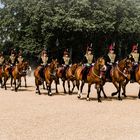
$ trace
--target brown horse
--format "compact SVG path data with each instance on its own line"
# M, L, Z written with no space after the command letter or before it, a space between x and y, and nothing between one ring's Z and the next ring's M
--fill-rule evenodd
M25 72L26 72L28 66L28 62L22 62L24 63L19 63L14 66L12 70L11 81L11 86L12 88L13 81L14 79L14 82L15 88L14 88L16 92L21 85L21 77L24 76L25 76ZM18 86L17 84L18 81Z
M105 61L103 57L99 57L101 58L98 58L93 67L92 65L88 73L86 79L88 80L84 81L82 79L82 75L83 77L82 73L84 66L80 66L76 69L75 74L76 80L76 84L78 88L79 89L78 96L78 98L81 98L82 96L82 90L85 83L86 81L88 84L88 89L87 100L89 100L89 96L92 83L93 84L95 84L95 87L97 91L98 98L98 102L101 102L100 98L101 96L100 97L101 86L103 86L102 84L102 80L101 73L105 68L106 70ZM82 81L80 88L80 90L79 87L80 82L78 81Z
M139 63L138 68L137 66L135 73L136 81L140 86L140 65ZM140 100L140 87L139 89L138 97Z
M56 76L56 69L58 66L58 62L56 58L55 60L51 60L53 61L48 65L46 66L43 72L43 74L45 78L44 80L45 80L48 91L48 95L52 95L51 90L51 85L54 79L56 86L56 93L58 92L56 78L55 74ZM35 81L36 89L36 93L40 94L38 95L42 94L40 92L39 86L43 84L45 82L41 80L43 79L41 78L39 73L41 66L38 66L34 71Z
M23 86L27 87L27 82L26 78L27 74L31 72L31 68L29 64L29 62L25 61L21 63L24 65L23 69L24 67L23 71L23 75L21 76L25 79L24 80L25 85Z
M132 69L133 65L133 62L131 58L126 58L124 59L120 61L119 61L118 65L117 65L113 67L112 66L111 73L112 81L117 90L117 91L112 93L112 96L116 95L118 92L118 99L121 100L122 100L120 96L121 89L121 87L123 91L122 95L124 95L124 97L127 97L125 93L126 93L126 86L130 80L130 73Z
M65 85L65 81L67 80L68 86L68 90L69 94L73 92L75 86L74 82L75 78L75 75L74 74L76 69L78 65L79 64L75 64L71 65L66 69L65 74L64 71L64 67L62 66L58 68L56 74L58 79L59 78L62 80L63 84L64 93L66 93ZM72 81L73 86L72 91L70 91L70 81ZM64 73L65 75L65 76L64 78L62 73Z

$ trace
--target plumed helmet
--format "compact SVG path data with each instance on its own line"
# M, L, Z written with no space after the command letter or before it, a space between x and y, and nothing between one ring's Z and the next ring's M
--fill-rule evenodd
M43 49L42 53L41 51L41 55L47 54L47 53L46 49Z
M138 50L138 44L134 44L132 47L132 52L136 50Z
M18 56L22 56L22 50L19 50Z
M114 50L115 48L113 44L112 43L109 47L109 50Z
M64 57L66 55L69 55L68 49L65 49L64 53Z
M14 48L11 52L11 54L16 54L16 50Z
M92 47L88 47L87 50L88 51L92 51Z

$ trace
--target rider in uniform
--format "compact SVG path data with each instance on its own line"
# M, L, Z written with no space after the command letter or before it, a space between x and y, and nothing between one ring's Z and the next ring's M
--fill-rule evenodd
M4 67L5 59L3 55L3 52L0 52L0 67L2 67L2 72L4 70L3 65Z
M95 61L94 54L93 56L92 49L92 45L91 43L90 47L88 46L86 51L86 55L85 53L83 61L85 68L84 66L83 73L83 78L81 78L85 81L88 73L90 69L90 68Z
M106 74L106 79L109 83L111 80L110 71L113 65L115 65L117 60L117 57L115 53L115 43L113 42L109 47L109 51L105 58L106 62L107 69Z
M13 65L14 66L15 66L17 62L16 50L14 48L11 52L11 54L9 58L10 68L10 74L12 74Z
M71 63L71 60L70 55L68 51L68 50L67 48L64 52L63 57L63 62L62 63L64 67L64 72L63 70L62 77L65 78L66 78L66 75L65 74L67 69Z
M42 79L42 81L44 81L44 77L45 79L44 74L44 70L48 63L48 57L47 52L44 48L43 51L41 53L41 67L39 71L40 76Z
M19 64L20 63L21 64L24 60L23 56L22 55L22 50L19 50L18 56L17 60Z
M140 62L140 58L138 50L138 44L135 44L132 46L132 50L130 54L132 55L134 59L134 63L133 68L131 72L131 78L130 82L132 83L135 82L136 78L135 80L135 71L138 66L139 62Z
M11 54L9 58L9 62L11 65L12 68L17 62L17 58L15 49L11 51Z

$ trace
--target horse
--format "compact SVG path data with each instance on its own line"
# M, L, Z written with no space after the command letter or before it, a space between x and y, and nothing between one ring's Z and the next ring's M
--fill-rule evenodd
M93 84L95 84L95 87L97 91L98 101L99 102L101 102L101 95L100 97L101 88L103 85L102 77L101 72L105 70L106 69L105 62L104 58L103 57L99 57L93 66L91 66L86 77L86 81L85 81L82 79L83 75L82 76L83 72L82 74L84 67L85 66L79 66L76 70L75 72L76 82L77 87L79 89L78 93L78 98L81 98L82 96L82 90L85 83L88 83L88 88L87 101L91 100L90 99L89 96L92 83ZM79 87L80 82L78 81L82 81L80 88L80 90ZM106 98L106 95L105 96Z
M67 71L64 71L64 67L62 66L58 68L56 72L57 78L61 78L61 79L63 83L64 94L65 93L67 93L65 87L65 82L67 79L68 87L68 91L70 95L73 91L75 86L74 82L75 78L75 75L74 74L76 69L78 65L78 63L77 65L76 63L71 65L65 70ZM70 91L70 81L72 81L73 85L72 91ZM64 77L62 76L65 75Z
M14 88L17 93L18 88L21 86L21 78L23 75L24 77L28 66L28 63L26 62L22 62L24 63L19 63L15 65L12 69L11 78L11 87L12 89L13 79L14 81L15 88ZM18 80L18 84L17 86L17 82Z
M56 69L58 66L58 62L56 58L55 60L51 60L53 61L45 67L43 73L44 79L42 79L39 72L40 72L41 66L38 66L34 71L35 82L36 88L36 94L37 92L40 96L41 93L39 87L40 85L44 84L44 80L45 81L47 89L48 89L48 95L52 96L50 95L52 95L51 90L51 85L53 81L54 80L55 80L56 88L56 93L58 93L56 78L55 74L56 75L55 71L56 73Z
M136 82L140 85L140 64L138 64L138 66L135 71L135 74ZM140 86L139 88L138 98L140 99Z
M26 77L29 72L30 75L31 71L31 68L29 64L29 62L25 61L21 63L25 66L22 68L24 68L22 77L24 78L24 83L25 83L24 87L27 87L27 82Z
M117 94L118 92L118 100L122 100L121 96L120 98L121 87L123 91L122 95L125 97L127 97L126 94L126 86L130 80L131 74L130 75L133 65L133 60L131 58L127 57L119 61L117 65L113 66L110 73L112 79L112 83L113 83L117 90L117 91L112 93L111 95L113 96Z

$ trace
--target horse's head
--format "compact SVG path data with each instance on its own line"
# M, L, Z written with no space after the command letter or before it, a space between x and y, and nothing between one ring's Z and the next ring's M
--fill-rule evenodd
M121 60L118 64L119 68L121 68L123 70L128 70L128 71L132 70L133 64L133 59L128 56L129 57L125 57L127 58Z
M78 66L78 64L74 63L76 64L71 65L71 70L74 71L75 71Z
M98 58L96 63L99 68L100 71L106 71L105 59L102 57L100 57Z
M52 59L52 62L50 64L50 68L53 70L57 69L59 64L57 59Z
M130 57L132 58L128 57L127 57L125 61L125 66L127 70L128 68L128 71L131 71L133 67L134 62L134 58Z

